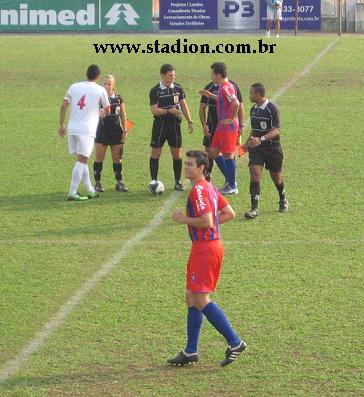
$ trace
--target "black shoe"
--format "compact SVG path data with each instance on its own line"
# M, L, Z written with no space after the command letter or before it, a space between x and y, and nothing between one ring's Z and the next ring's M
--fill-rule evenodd
M258 209L252 209L248 211L244 214L244 217L247 219L255 219L259 214Z
M101 193L105 191L100 182L96 182L95 187L94 187L96 192Z
M189 354L187 355L182 351L175 357L167 360L167 364L168 363L172 365L183 366L183 365L197 363L198 359L198 357L197 353L193 354Z
M279 201L279 211L280 213L284 213L287 212L289 207L289 203L287 198L284 199Z
M209 173L207 173L205 179L209 182L211 182L211 174Z
M184 191L184 189L180 181L176 181L175 186L175 190L178 191Z
M223 367L230 364L236 360L239 355L245 351L247 347L246 343L242 340L239 346L233 349L232 349L229 347L226 351L225 355L225 359L221 362L221 366Z
M115 187L115 190L121 192L128 192L128 188L124 185L122 181L121 181L117 182L117 183Z

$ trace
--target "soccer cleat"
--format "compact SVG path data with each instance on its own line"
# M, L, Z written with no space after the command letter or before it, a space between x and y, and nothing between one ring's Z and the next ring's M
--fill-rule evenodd
M197 363L198 359L198 357L197 353L192 354L188 354L183 351L182 351L175 357L167 360L167 363L178 366L183 366L187 364L192 364Z
M209 173L207 173L205 177L205 179L209 182L211 182L211 174Z
M180 181L176 181L175 184L175 190L178 191L184 191L184 189Z
M240 344L235 348L233 348L233 349L229 347L226 351L225 355L225 359L221 362L221 366L223 367L228 365L235 361L238 357L239 355L245 351L247 347L246 343L242 340Z
M258 209L252 209L248 211L244 214L244 217L247 219L255 219L259 214Z
M100 182L96 182L95 187L95 191L99 193L101 193L105 191Z
M95 191L93 192L88 192L87 195L88 198L91 199L99 197L99 193Z
M78 193L77 193L73 195L69 194L67 198L68 201L84 201L88 200L88 197L79 195Z
M288 211L289 206L288 199L286 198L284 199L279 201L279 211L280 213L284 213Z
M276 34L276 38L279 38L279 34Z
M238 188L236 187L232 188L232 187L229 186L231 185L227 185L224 189L220 190L220 193L224 195L231 195L238 194Z
M224 190L229 187L229 183L227 182L225 182L223 186L217 190L221 193L223 190Z
M128 188L124 185L122 181L118 181L115 187L115 190L121 192L128 192Z
M266 31L266 37L269 38L270 38L270 31Z

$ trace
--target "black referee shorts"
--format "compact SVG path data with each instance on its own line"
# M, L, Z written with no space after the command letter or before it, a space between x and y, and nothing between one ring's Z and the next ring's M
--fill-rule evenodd
M248 166L257 165L265 166L266 169L273 172L282 172L283 154L282 149L280 143L274 143L268 142L263 144L262 144L255 148L249 150L249 162Z
M208 137L204 135L203 140L203 145L206 147L210 147L211 144L213 139L214 133L216 129L217 125L213 124L208 124L209 128L209 131L211 135L212 136Z
M153 123L152 134L150 145L153 148L162 148L166 140L167 140L169 146L173 148L181 148L182 144L182 137L180 125L182 120L178 118L155 118Z

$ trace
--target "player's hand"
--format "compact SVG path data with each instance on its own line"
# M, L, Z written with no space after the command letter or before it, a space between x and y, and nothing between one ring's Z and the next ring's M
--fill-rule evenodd
M182 209L177 208L172 212L171 217L172 220L177 223L184 223L184 216L181 210Z
M189 134L193 133L194 129L194 125L192 121L188 122L188 132Z
M207 90L199 90L198 92L199 94L208 98L213 98L213 94L211 94L211 92Z
M242 127L239 127L238 134L240 137L244 132L244 126L240 126Z
M124 130L123 134L124 142L126 142L128 137L128 130Z
M259 146L261 143L261 139L258 137L250 137L249 142L248 140L247 147L249 148L253 148Z
M106 109L101 108L99 111L99 114L100 118L105 118L107 116L107 112Z
M209 138L211 137L211 132L210 134L209 128L207 124L204 124L203 127L203 132L205 136Z
M58 132L59 136L63 138L65 135L65 128L62 124L61 126L59 126Z
M169 114L170 114L176 117L180 117L182 114L181 110L178 107L177 109L177 105L173 106L173 107L169 109Z

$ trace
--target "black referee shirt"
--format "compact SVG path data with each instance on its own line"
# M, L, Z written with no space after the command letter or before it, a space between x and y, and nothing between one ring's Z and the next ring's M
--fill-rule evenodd
M267 99L261 106L255 105L251 108L250 113L252 133L252 136L257 137L261 137L274 128L280 129L280 118L279 111L276 105L272 102ZM280 135L271 140L273 142L280 142Z
M217 125L218 120L216 100L214 99L209 98L205 96L201 96L201 100L200 103L202 104L206 104L208 107L207 125ZM215 83L211 82L209 84L205 86L204 90L208 90L210 92L215 95L217 95L219 89L219 85ZM237 99L241 103L243 102L241 93L239 88L237 84L230 80L229 81L233 86L236 92Z
M176 83L172 83L168 88L161 82L154 86L151 90L149 95L150 99L150 105L157 105L158 108L169 109L177 104L179 109L179 101L186 98L186 96L182 86ZM173 119L177 117L171 115L164 115L162 116L154 116L154 118L164 118Z

